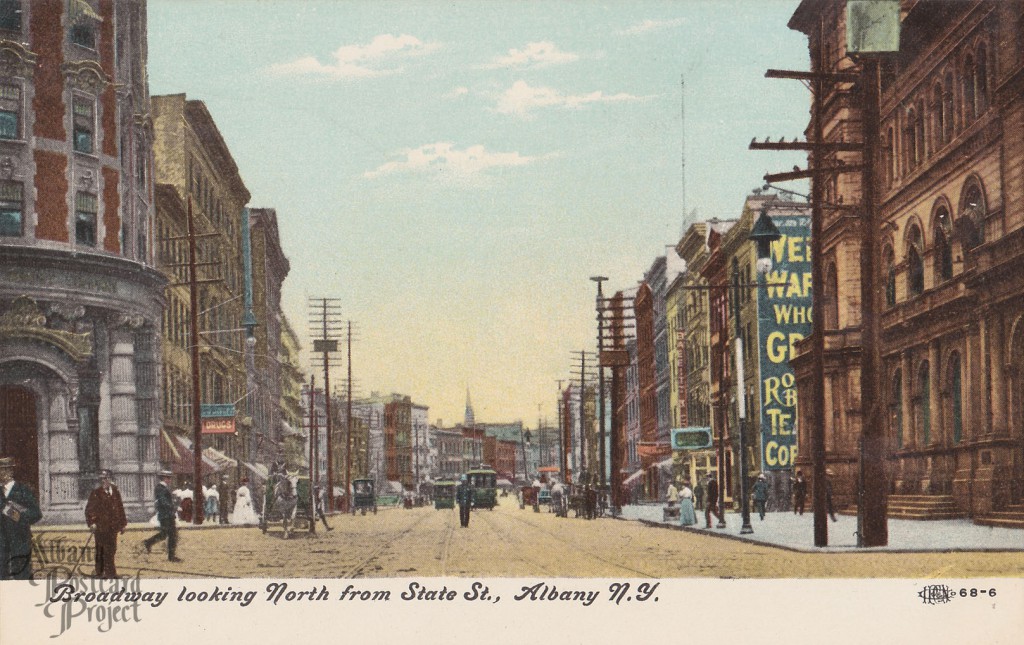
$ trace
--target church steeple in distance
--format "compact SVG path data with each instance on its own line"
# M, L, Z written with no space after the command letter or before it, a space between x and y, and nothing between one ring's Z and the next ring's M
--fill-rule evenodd
M467 386L467 394L465 411L464 426L469 427L473 427L475 423L474 415L470 397L470 393Z

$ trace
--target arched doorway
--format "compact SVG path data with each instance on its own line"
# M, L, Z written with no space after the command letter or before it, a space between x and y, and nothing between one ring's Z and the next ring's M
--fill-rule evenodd
M36 411L38 397L29 389L23 386L5 385L0 387L0 455L13 457L16 462L14 477L17 481L29 485L38 495L39 487L38 422Z

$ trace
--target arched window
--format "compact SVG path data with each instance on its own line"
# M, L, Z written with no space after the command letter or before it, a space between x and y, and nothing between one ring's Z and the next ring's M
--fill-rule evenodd
M918 152L916 134L917 112L912 108L907 112L904 133L905 148L904 153L906 158L904 166L908 172L917 167L918 159Z
M964 124L965 126L975 119L976 115L975 70L975 65L973 56L969 55L965 59L963 69L963 77L962 81L963 91L963 104Z
M955 352L950 355L949 362L949 380L951 407L951 416L950 420L951 424L953 442L958 443L962 441L963 419L962 390L962 379L960 359L959 354Z
M943 122L943 140L947 143L952 140L954 128L954 84L952 72L947 72L943 86L942 108Z
M934 231L934 271L936 284L943 282L952 278L953 272L952 245L951 246L952 222L948 208L943 205L936 209Z
M915 224L909 229L907 240L907 252L908 282L907 284L908 292L911 297L922 294L924 290L923 238L919 227Z
M930 433L930 366L928 361L923 361L920 366L918 372L918 390L916 400L916 407L915 422L918 437L920 437L920 445L925 446L929 445L931 440Z
M896 152L895 145L896 143L893 128L890 126L887 131L885 145L885 151L886 157L884 165L886 187L891 188L894 184L897 172L896 169Z
M922 163L929 153L925 135L925 121L926 117L925 104L923 99L919 99L917 106L917 117L915 123L915 132L916 148L918 156L918 163Z
M825 329L838 329L838 282L836 268L834 264L830 264L827 270L825 285L825 314L824 323Z
M945 144L944 135L943 107L942 88L940 83L936 83L933 88L931 97L930 112L932 116L930 136L933 150L938 150Z
M987 54L985 46L981 45L977 52L977 62L974 69L975 73L975 85L976 115L979 116L984 113L988 106Z
M896 303L896 272L893 248L887 246L883 252L883 265L885 273L885 300L887 307L893 307Z
M897 448L903 448L903 420L902 409L903 405L902 392L902 378L901 372L898 368L893 374L891 395L890 402L890 429L894 435Z
M957 221L958 230L964 251L968 251L985 242L985 221L987 210L983 191L978 181L972 178L966 185L963 191L961 200L960 211Z

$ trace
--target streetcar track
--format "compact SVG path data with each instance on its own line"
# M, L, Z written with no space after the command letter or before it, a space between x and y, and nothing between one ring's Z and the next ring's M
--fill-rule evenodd
M637 574L643 577L652 578L658 578L658 576L633 568L600 556L592 552L582 548L566 539L561 537L555 533L536 524L529 522L525 519L513 514L512 518L542 533L546 534L558 542L568 545L573 551L587 555L598 561L629 572Z
M547 575L555 575L554 571L540 563L537 560L525 557L524 553L525 549L517 548L519 545L515 543L507 533L498 529L495 520L488 514L480 514L484 518L492 518L484 520L485 524L496 534L501 541L509 546L511 553L515 553L517 557L535 569L539 568Z
M445 525L445 535L441 547L441 552L438 558L441 560L440 569L440 577L447 577L448 560L450 555L451 544L454 533L454 525L450 518L446 518Z
M355 579L365 574L364 570L371 562L377 558L396 541L408 534L426 519L428 515L424 514L412 524L406 528L393 533L386 539L380 541L380 545L373 549L368 556L364 558L355 565L336 577L340 579L350 578Z

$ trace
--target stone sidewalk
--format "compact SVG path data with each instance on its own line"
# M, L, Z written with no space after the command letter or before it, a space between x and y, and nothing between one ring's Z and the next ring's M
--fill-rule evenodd
M857 517L850 515L838 515L836 523L828 519L828 547L814 546L814 526L813 513L807 512L802 516L789 512L767 512L764 521L760 520L756 512L751 513L752 534L740 534L742 522L739 512L726 512L726 528L718 530L716 520L712 516L712 529L704 529L704 513L698 510L698 524L691 527L680 527L676 521L663 522L663 504L625 506L619 519L644 522L656 526L707 534L803 552L865 552L876 551L899 552L1001 551L1024 551L1024 530L976 525L968 519L922 521L918 520L888 519L889 540L886 547L857 548Z

